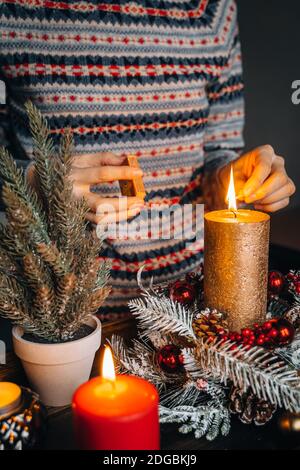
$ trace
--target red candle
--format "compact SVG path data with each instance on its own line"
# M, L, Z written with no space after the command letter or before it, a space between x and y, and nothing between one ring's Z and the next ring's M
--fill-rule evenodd
M73 416L76 440L79 447L86 450L159 450L159 442L158 395L156 388L148 382L138 377L122 375L115 376L113 361L110 349L106 348L104 353L102 377L95 378L80 386L75 393L73 399Z

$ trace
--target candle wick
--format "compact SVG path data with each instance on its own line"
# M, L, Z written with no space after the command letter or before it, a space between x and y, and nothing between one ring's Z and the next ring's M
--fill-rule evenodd
M113 390L115 391L116 389L116 381L114 380L110 380L111 385Z
M234 214L234 218L237 218L237 212L233 210L230 211Z

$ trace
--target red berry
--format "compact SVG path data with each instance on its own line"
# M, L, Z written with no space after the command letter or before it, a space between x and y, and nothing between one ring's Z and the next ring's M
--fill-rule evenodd
M268 321L263 324L263 329L266 330L271 330L272 326L272 322Z
M242 340L242 335L238 334L236 336L236 340L237 342L241 342Z
M242 329L242 335L247 337L248 336L251 334L251 330L249 328L246 328Z
M260 346L264 344L265 342L265 340L261 338L258 338L256 342L256 344Z
M237 344L233 344L230 348L230 350L234 350L239 346Z
M274 328L273 328L269 331L268 336L271 338L276 338L278 335L278 331Z
M254 330L255 329L259 328L259 324L258 323L254 323L253 326Z

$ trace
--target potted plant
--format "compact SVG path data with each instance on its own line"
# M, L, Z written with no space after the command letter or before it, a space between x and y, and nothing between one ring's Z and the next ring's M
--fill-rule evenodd
M59 151L55 149L46 120L30 101L26 106L33 140L34 190L23 171L17 167L12 157L5 148L0 148L0 176L3 182L2 197L5 205L6 221L0 227L0 315L11 320L14 324L13 333L14 350L21 360L30 383L46 405L61 406L69 404L74 390L89 378L95 353L101 342L101 324L94 315L109 293L107 285L109 266L98 258L103 240L98 238L85 221L85 216L88 209L84 200L73 200L70 176L73 142L71 131L65 131L61 139Z

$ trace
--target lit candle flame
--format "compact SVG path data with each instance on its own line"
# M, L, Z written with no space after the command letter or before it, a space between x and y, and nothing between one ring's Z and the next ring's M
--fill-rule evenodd
M226 200L228 203L228 209L234 212L238 211L237 210L236 198L234 182L233 169L231 165L230 179Z
M104 351L102 367L102 376L103 378L111 381L115 381L116 377L114 364L113 357L111 350L108 346L106 346Z

